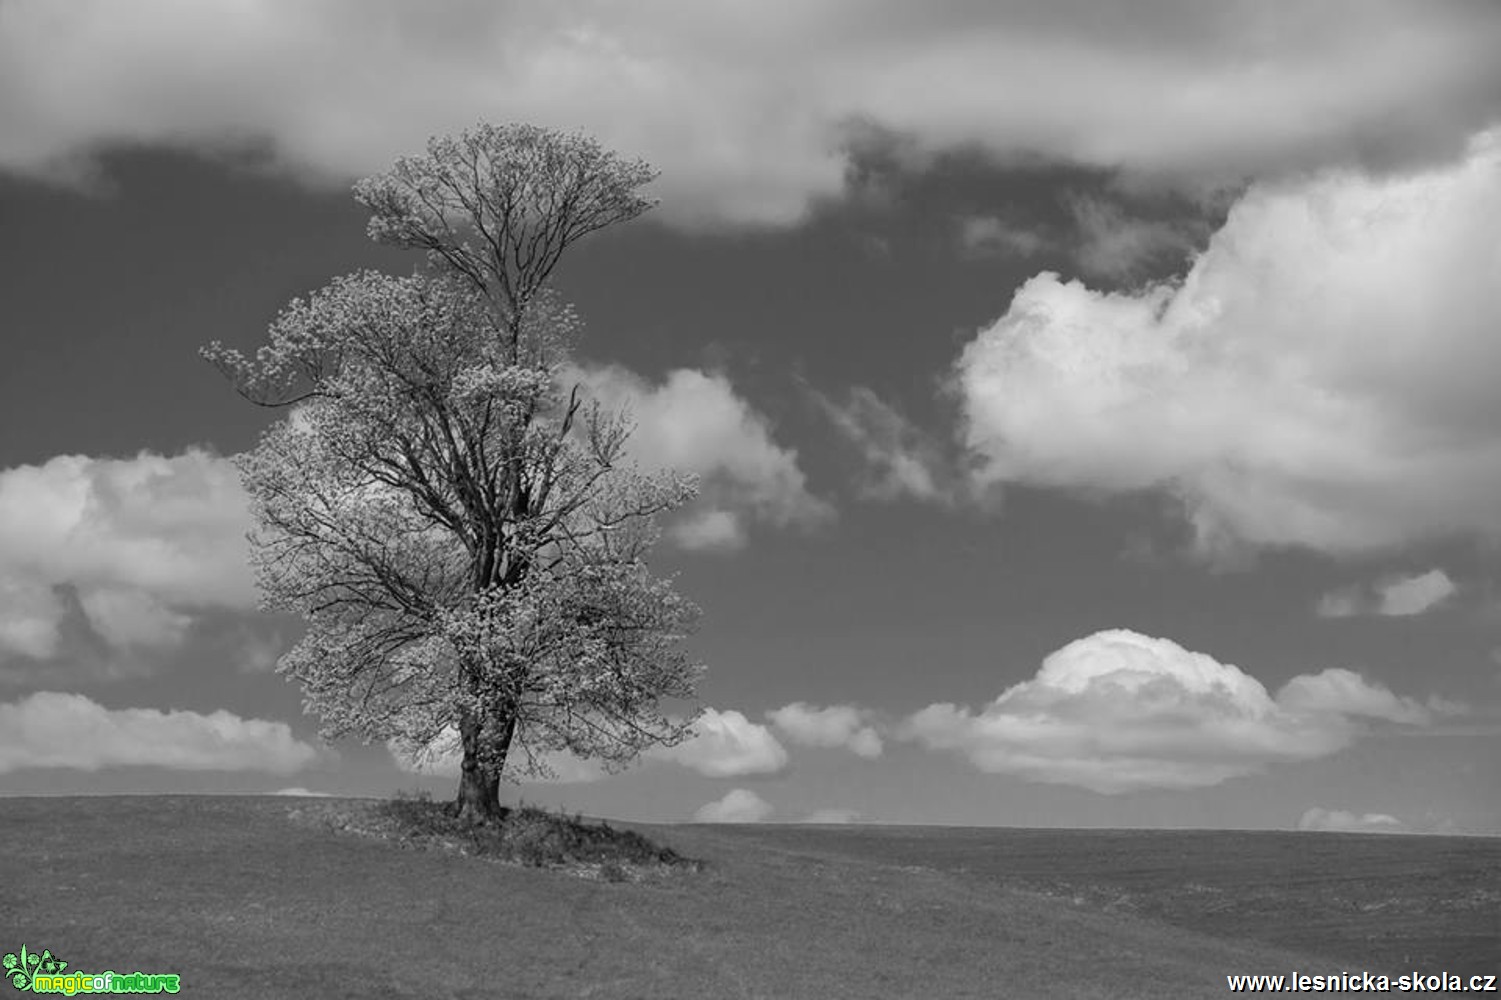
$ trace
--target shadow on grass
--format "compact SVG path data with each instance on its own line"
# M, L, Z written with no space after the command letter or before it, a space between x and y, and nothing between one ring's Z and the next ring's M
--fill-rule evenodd
M648 875L701 870L704 863L683 856L634 831L612 827L608 822L589 823L580 815L569 816L522 804L513 809L505 809L499 821L483 824L455 816L449 804L433 801L429 793L398 793L393 799L308 806L292 810L292 818L319 824L344 832L393 842L403 848L454 853L525 866L561 869L582 877L611 882L639 881Z

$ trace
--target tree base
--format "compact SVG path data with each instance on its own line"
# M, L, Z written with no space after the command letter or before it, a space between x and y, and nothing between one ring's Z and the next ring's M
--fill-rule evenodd
M465 768L461 773L459 787L455 801L450 805L451 815L460 820L481 825L487 825L504 821L507 811L499 802L499 776L490 777L483 774L477 769Z
M444 808L445 813L452 818L475 825L484 826L503 823L510 814L510 809L503 806L497 806L488 811L471 803L465 803L457 800L447 804Z

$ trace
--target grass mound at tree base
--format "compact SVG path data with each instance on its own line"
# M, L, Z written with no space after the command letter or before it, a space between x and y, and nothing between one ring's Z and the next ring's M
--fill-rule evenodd
M567 870L578 876L616 882L635 881L652 874L700 870L702 864L631 830L615 828L605 822L591 823L578 814L572 817L523 804L503 811L501 819L487 824L456 816L452 803L433 800L427 792L401 793L392 799L365 803L302 807L294 811L294 818L317 821L344 832L391 841L407 849L432 850L482 857L499 862Z

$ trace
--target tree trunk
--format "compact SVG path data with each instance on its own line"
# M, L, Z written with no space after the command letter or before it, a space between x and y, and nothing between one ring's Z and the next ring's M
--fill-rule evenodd
M499 801L499 783L515 727L514 715L502 723L490 761L481 761L482 738L486 735L485 719L466 708L461 709L459 724L463 753L455 813L459 818L481 823L496 822L506 815Z

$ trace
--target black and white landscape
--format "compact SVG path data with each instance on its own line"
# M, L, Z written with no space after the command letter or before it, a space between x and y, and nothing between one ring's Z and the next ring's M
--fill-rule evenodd
M1501 973L1501 58L1501 5L1461 0L850 2L271 0L0 0L0 935L0 955L42 945L77 968L175 968L204 995L663 996L1209 996L1237 973Z

